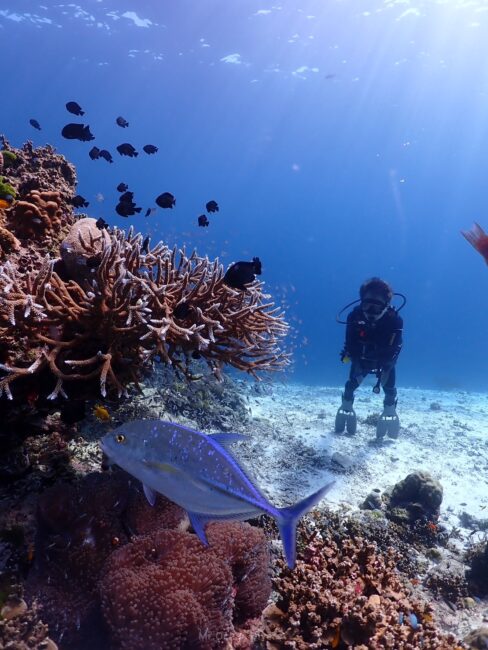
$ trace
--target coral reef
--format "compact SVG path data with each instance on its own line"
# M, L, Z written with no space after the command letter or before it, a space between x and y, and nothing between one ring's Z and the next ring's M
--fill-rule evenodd
M94 219L75 220L70 203L76 183L75 168L49 147L34 150L29 143L14 152L4 139L4 150L16 156L15 163L3 170L18 199L2 212L0 238L2 249L9 256L0 267L0 392L12 400L14 385L22 397L22 385L31 387L36 378L44 398L66 397L69 384L79 393L81 383L87 395L105 394L126 395L128 383L136 383L158 358L179 369L190 379L196 379L191 370L192 356L202 358L218 378L225 364L258 376L260 372L283 369L288 363L288 357L279 346L288 329L282 313L263 292L263 283L257 281L245 290L234 290L223 283L224 273L219 261L169 248L162 243L141 251L142 235L118 230L99 230Z
M175 531L160 531L146 537L139 537L136 541L115 552L107 563L101 583L101 600L103 613L111 631L112 641L123 650L158 650L162 648L178 650L182 648L209 649L224 647L232 632L232 575L229 566L201 544L196 536Z
M480 596L486 596L488 593L488 542L485 540L476 544L468 551L467 555L468 569L466 573L466 578Z
M443 494L442 485L427 472L418 471L410 474L403 480L397 483L393 488L391 492L387 509L387 516L400 523L404 522L412 524L419 520L437 521Z
M57 646L48 636L48 627L40 620L37 606L34 603L31 608L27 608L25 601L16 598L16 604L7 603L1 610L0 619L0 647L5 649L18 650L56 650Z
M155 647L186 647L165 645L167 638L188 637L195 648L219 647L234 631L234 626L260 614L267 602L272 587L268 576L269 556L266 540L261 530L242 523L216 523L208 526L209 547L204 547L195 535L185 532L190 523L183 510L159 495L153 508L148 505L140 487L123 471L117 470L112 474L92 473L73 483L58 483L41 495L38 505L38 519L34 565L29 574L25 589L27 602L39 604L40 618L48 625L51 637L63 648L108 648L107 628L103 623L101 605L116 647L154 647L142 643L150 638L141 619L122 620L131 609L142 604L150 625L159 620L153 631ZM190 612L189 617L182 611L185 602ZM155 556L150 549L159 549L161 555ZM194 645L200 636L201 646ZM161 588L156 586L159 580L163 581Z
M285 647L301 650L317 648L340 648L353 647L357 650L373 650L379 648L450 650L461 647L452 636L441 634L435 626L430 606L410 597L396 570L397 554L391 549L386 553L379 552L376 545L361 538L339 540L333 532L310 527L304 533L296 570L291 572L279 561L280 572L274 582L278 597L277 604L265 610L263 628L258 636L259 646L267 649Z
M468 647L472 650L486 650L488 647L488 627L484 626L474 630L468 634L464 641Z
M227 523L212 523L208 525L206 531L208 540L213 552L224 561L228 563L232 572L235 592L235 608L234 619L238 624L260 615L267 603L271 590L271 579L268 574L270 561L269 552L264 540L262 531L246 523L240 524L225 522Z

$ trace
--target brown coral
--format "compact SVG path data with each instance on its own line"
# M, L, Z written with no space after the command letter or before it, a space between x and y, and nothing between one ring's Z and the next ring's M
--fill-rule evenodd
M271 647L291 647L301 650L317 648L340 648L353 647L359 650L373 650L383 648L394 648L400 650L412 650L421 647L427 650L451 650L456 646L454 637L442 635L435 627L429 605L411 600L401 582L396 570L397 557L393 551L383 554L379 553L375 545L360 538L342 540L338 543L332 534L306 531L304 539L305 546L294 572L290 572L280 559L281 570L274 586L279 594L277 605L267 610L259 640Z
M160 243L146 253L141 251L142 235L116 230L99 232L93 219L76 222L68 206L65 159L49 150L33 150L27 147L17 153L18 163L8 180L15 186L19 198L6 225L14 233L18 227L22 249L0 267L0 356L8 361L1 365L0 393L12 398L11 386L24 378L43 375L51 384L48 399L66 395L66 383L84 382L88 392L95 393L97 387L104 396L108 388L118 395L125 394L128 382L136 382L156 357L176 367L190 377L190 355L196 353L206 360L217 377L226 363L257 376L260 371L279 370L287 365L288 357L278 346L288 330L283 315L263 292L263 283L256 282L244 291L232 289L223 282L223 269L218 260L213 261ZM29 163L31 180L36 178L36 169L56 181L48 190L43 182L28 183ZM43 232L43 243L25 239L25 228L35 228ZM50 163L46 170L42 165L45 157ZM64 262L57 257L61 250Z

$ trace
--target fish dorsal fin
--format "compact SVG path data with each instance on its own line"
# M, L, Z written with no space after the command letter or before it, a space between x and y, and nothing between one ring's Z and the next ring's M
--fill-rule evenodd
M156 492L151 488L145 484L143 482L143 490L147 500L151 506L155 506L156 496Z
M209 438L221 445L223 447L227 449L227 447L237 442L250 440L250 437L243 434L232 432L219 432L215 433L207 434Z

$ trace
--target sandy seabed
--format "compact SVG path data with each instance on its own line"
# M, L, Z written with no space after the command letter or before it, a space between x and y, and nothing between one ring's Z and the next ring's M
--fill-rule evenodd
M477 520L488 522L488 394L461 391L453 392L408 388L399 388L397 410L401 424L399 439L376 442L376 427L365 422L367 417L382 412L383 396L372 394L372 384L364 385L357 391L354 407L359 420L355 436L334 433L335 416L341 401L342 387L322 387L297 384L273 385L268 394L256 394L256 385L243 385L251 416L249 423L241 432L249 435L249 440L233 446L233 453L240 459L260 488L274 504L281 506L292 504L333 479L335 484L318 506L354 515L372 489L386 490L415 470L427 471L440 482L444 490L439 521L450 532L456 530L451 549L443 551L440 563L428 561L431 570L464 573L465 567L461 558L471 544L484 538L486 531L477 529ZM433 600L429 591L420 586L415 589L419 596L431 601L440 627L461 639L473 629L488 622L488 600L479 598L474 609L454 609L442 598Z
M372 393L371 386L365 385L358 389L354 406L358 419L357 433L352 436L334 433L334 417L341 402L342 388L294 385L274 385L270 394L254 395L249 391L247 398L252 418L245 431L250 437L250 441L235 447L235 453L246 461L262 490L277 504L294 502L333 478L335 482L326 499L328 505L346 503L357 507L373 488L383 490L401 480L413 470L426 470L442 483L444 495L441 511L441 521L460 527L458 515L465 511L477 518L488 518L488 395L479 393L434 391L417 388L399 388L397 412L401 423L400 435L396 440L385 438L382 443L377 443L375 426L365 423L366 417L382 412L383 398ZM334 455L341 455L342 465L333 460Z

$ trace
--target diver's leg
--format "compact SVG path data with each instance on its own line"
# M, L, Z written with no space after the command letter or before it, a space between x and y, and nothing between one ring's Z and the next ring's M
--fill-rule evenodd
M400 427L400 422L396 410L397 399L396 378L396 372L394 366L388 372L382 374L382 384L384 392L384 409L378 421L376 436L380 441L386 434L393 438L398 438Z
M360 384L364 378L359 364L353 362L350 372L349 378L345 385L344 391L342 395L342 401L341 406L337 412L335 422L335 433L342 433L346 428L349 435L353 435L356 431L357 425L357 418L353 408L354 396L354 392Z

